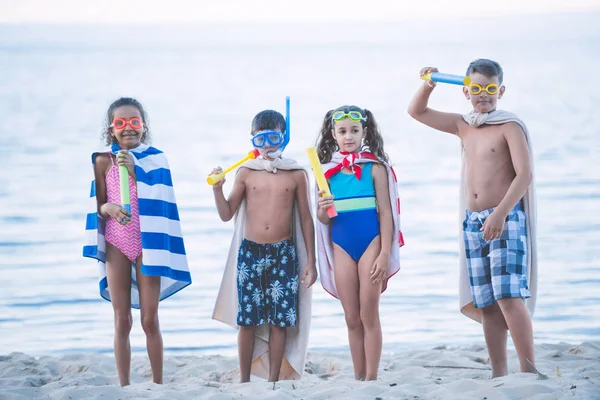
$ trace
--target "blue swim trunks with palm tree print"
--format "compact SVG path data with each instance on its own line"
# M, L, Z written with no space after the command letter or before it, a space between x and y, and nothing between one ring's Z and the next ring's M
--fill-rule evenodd
M238 314L237 322L239 326L257 326L267 323L281 327L291 327L296 325L297 315L297 303L299 286L298 267L295 247L292 240L286 240L270 244L259 244L243 238L238 253L237 268Z

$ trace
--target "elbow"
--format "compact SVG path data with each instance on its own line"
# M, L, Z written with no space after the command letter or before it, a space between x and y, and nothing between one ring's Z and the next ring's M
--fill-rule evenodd
M312 217L308 218L304 221L303 222L304 228L305 226L308 231L313 231L314 229L314 223Z
M329 217L327 216L318 215L317 218L317 219L320 223L324 225L328 225L330 221Z
M384 210L382 209L378 214L379 220L384 222L383 224L380 222L381 225L386 226L389 224L389 226L393 227L393 215L390 207L389 211L387 208Z
M533 180L533 172L529 169L528 171L524 171L520 173L516 173L528 187L532 182Z
M423 111L422 111L411 105L411 106L408 107L407 112L413 119L418 120L423 113Z
M381 220L388 221L391 223L389 224L393 226L393 222L392 212L390 211L391 212L386 212L381 214L380 216Z
M99 217L104 218L105 216L103 213L103 209L107 202L103 201L104 202L97 202L97 213Z
M426 107L420 106L419 106L418 102L412 101L411 101L408 106L407 111L408 114L412 117L416 119L419 115L423 113L423 112Z
M232 219L232 215L228 215L219 213L219 218L220 216L221 221L226 222L230 221Z
M307 224L305 225L309 227L314 226L314 221L312 213L309 211L308 210L307 214L302 217L302 223Z

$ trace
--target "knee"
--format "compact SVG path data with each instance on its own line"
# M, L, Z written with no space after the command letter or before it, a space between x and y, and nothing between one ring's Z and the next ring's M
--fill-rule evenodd
M285 336L286 334L286 329L287 328L274 325L271 325L270 328L270 335L277 336Z
M492 305L481 309L482 316L482 320L484 327L484 331L486 328L486 326L491 326L499 330L501 329L508 330L503 310L500 308L499 304L495 303Z
M515 312L522 308L523 309L525 308L523 300L520 298L505 298L497 300L497 303L503 314L510 314Z
M501 312L501 311L498 305L497 304L493 304L493 305L486 307L480 309L483 316L488 316L490 317Z
M127 336L130 334L132 327L132 316L130 312L128 313L115 313L115 329L116 333L123 336Z
M141 321L142 327L146 335L150 335L157 334L159 331L159 323L158 316L159 315L156 314L152 315L143 315L141 319Z
M362 323L365 328L372 328L376 327L380 324L379 319L379 315L377 311L369 310L361 310L360 317L360 319Z
M358 329L362 327L361 315L357 312L354 312L350 313L346 313L345 315L345 319L348 329L351 330Z
M242 335L254 335L254 334L256 327L254 326L239 326L239 334Z

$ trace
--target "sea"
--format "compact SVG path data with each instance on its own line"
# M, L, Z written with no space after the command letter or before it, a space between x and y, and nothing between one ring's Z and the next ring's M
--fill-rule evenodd
M193 284L160 304L160 320L166 354L236 354L236 331L211 317L234 227L218 219L211 190L204 179L214 166L229 166L250 151L250 124L255 113L267 108L285 113L285 96L291 100L291 141L284 153L309 168L305 148L313 146L326 111L350 103L373 111L397 175L402 205L401 222L406 244L401 250L401 272L391 279L380 306L385 352L484 344L481 326L458 312L458 270L460 142L457 138L417 123L407 115L407 105L420 84L419 69L431 65L446 73L464 74L468 64L476 58L492 58L503 65L506 92L497 107L517 113L529 127L533 149L538 211L539 292L533 322L535 343L600 341L600 75L600 13L490 16L486 19L409 19L397 21L367 21L188 24L182 25L0 25L0 355L16 351L37 355L59 355L69 353L113 353L113 312L110 304L99 297L97 262L81 257L89 192L93 173L90 154L103 148L101 134L108 105L121 96L136 97L147 109L153 145L165 151L170 163ZM318 281L314 286L309 351L349 351L341 303L325 292ZM457 85L438 84L429 105L445 112L467 113L470 105ZM145 353L145 341L136 310L131 338L133 353ZM232 179L227 180L224 192L230 191Z

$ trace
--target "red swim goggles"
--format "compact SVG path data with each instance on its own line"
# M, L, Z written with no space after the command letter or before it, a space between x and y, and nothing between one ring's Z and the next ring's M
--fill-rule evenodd
M125 129L128 124L132 129L137 130L141 130L143 126L143 123L141 119L137 117L135 117L128 119L122 118L118 118L114 119L111 125L109 126L117 130L121 130Z

